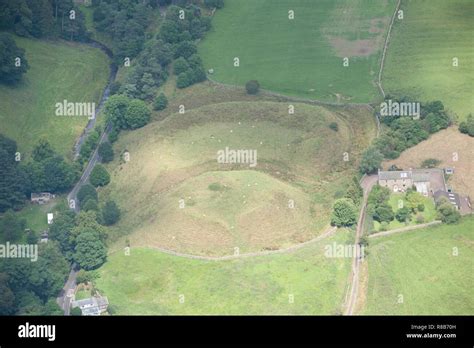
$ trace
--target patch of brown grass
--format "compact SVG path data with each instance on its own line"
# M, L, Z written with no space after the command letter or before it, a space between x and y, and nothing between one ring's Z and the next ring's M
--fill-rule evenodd
M384 162L383 166L386 168L393 164L404 169L420 167L423 160L430 158L434 158L441 161L440 168L451 167L455 168L455 172L449 179L448 184L452 186L456 192L462 195L469 195L473 200L474 196L474 138L459 132L455 127L452 127L441 131L433 135L427 140L403 152L399 158L388 162Z

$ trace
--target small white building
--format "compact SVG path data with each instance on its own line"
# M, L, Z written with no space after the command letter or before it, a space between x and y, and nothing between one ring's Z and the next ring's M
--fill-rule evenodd
M98 296L94 296L89 298L75 301L72 302L72 308L78 307L80 308L83 316L97 316L106 311L109 303L107 297Z

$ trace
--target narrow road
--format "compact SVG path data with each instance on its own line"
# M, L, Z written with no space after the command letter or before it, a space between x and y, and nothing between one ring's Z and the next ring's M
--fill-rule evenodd
M112 128L112 124L108 123L105 128L100 138L97 146L91 156L79 180L67 196L68 205L77 213L80 209L77 199L77 194L83 184L87 182L92 171L96 164L100 161L100 157L98 153L98 147L108 139L108 135ZM74 157L76 160L79 156L81 147L86 139L90 131L95 127L96 121L106 102L110 95L110 87L116 77L117 69L111 62L110 69L109 79L105 88L98 106L95 111L95 118L90 120L74 146ZM70 315L71 296L71 291L73 292L76 286L76 277L77 273L73 264L67 281L57 298L56 301L63 310L65 315ZM99 42L94 41L87 43L87 45L101 49L112 59L113 55L111 50ZM71 201L75 204L71 207Z
M90 175L93 169L98 162L100 162L100 157L98 153L98 147L103 143L107 141L108 134L112 128L112 124L107 124L107 125L99 140L98 145L92 154L79 180L70 192L67 197L67 199L70 204L72 199L74 202L74 208L75 212L79 212L80 208L76 197L78 192L84 183L85 184L88 180Z
M70 311L72 302L72 297L71 297L74 292L76 285L76 279L78 271L76 271L74 265L73 266L66 282L59 296L56 301L63 310L65 315L70 315Z
M377 182L377 175L367 175L362 178L360 183L363 190L363 200L356 230L355 242L356 246L360 240L361 235L362 237L363 223L365 218L365 214L368 196L372 188ZM345 315L352 315L354 310L358 295L359 275L360 264L361 260L356 257L353 260L351 277L349 298L348 299L346 305Z

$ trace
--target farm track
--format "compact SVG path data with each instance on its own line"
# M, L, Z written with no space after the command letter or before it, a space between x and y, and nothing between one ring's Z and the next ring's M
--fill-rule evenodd
M436 220L431 222L417 225L413 226L409 226L391 230L382 232L375 233L368 236L370 238L375 238L394 234L399 233L408 232L414 230L431 226L437 225L442 223L442 221Z
M351 279L349 286L350 291L349 293L349 297L346 302L346 309L344 313L346 315L352 315L357 303L359 283L359 275L361 259L355 257L353 260ZM368 196L372 188L377 182L377 175L371 175L369 176L364 176L361 180L361 185L364 191L363 200L360 213L356 231L355 242L356 246L359 242L362 234L363 222L365 218L366 208Z

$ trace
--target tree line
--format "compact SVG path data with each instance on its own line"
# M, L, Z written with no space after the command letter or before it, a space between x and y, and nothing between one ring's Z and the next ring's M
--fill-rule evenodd
M383 134L373 142L373 143L364 153L362 157L359 169L362 174L369 174L377 172L381 165L381 162L385 159L393 159L398 158L401 152L427 139L431 135L451 125L452 121L446 111L441 101L434 101L422 105L419 119L403 116L383 116L381 119L381 124L386 126ZM403 102L407 99L403 98L396 101Z
M72 0L9 0L0 2L0 30L9 30L20 36L26 37L43 38L62 38L68 40L81 41L85 41L89 39L90 35L86 30L84 14L77 8Z

